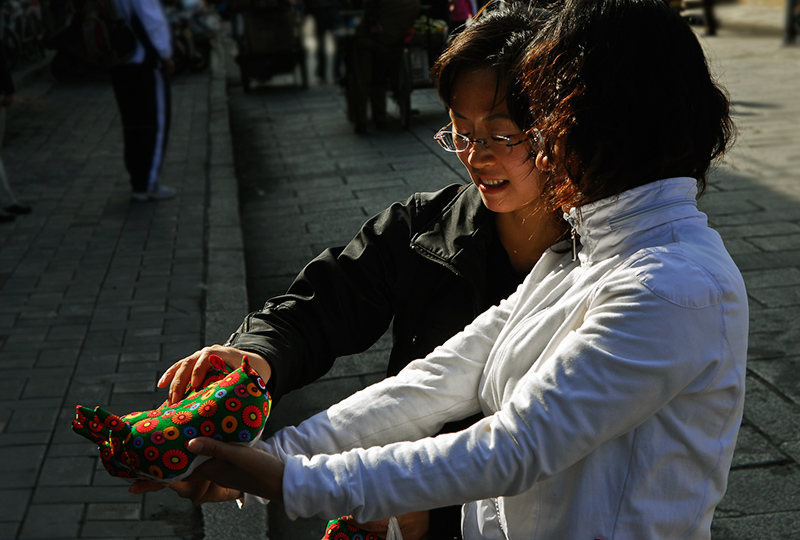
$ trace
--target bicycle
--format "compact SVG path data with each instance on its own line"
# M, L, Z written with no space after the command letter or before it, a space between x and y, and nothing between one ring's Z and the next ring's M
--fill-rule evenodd
M33 61L44 57L44 28L41 11L37 0L5 0L0 8L0 29L2 29L2 41L5 48L7 62L11 69L15 68L21 60Z

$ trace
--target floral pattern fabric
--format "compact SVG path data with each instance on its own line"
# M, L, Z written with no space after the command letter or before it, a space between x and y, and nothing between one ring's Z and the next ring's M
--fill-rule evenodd
M212 368L199 388L188 387L184 399L170 408L166 400L158 409L117 416L99 407L91 409L79 405L72 426L73 431L98 445L100 458L107 471L113 476L136 479L147 479L165 482L181 480L208 457L192 454L185 448L188 441L198 436L210 437L225 442L251 445L262 435L271 407L271 398L262 379L244 357L240 368L233 371L217 356L212 355L210 359Z
M358 528L352 521L345 518L339 518L329 522L322 540L379 540L377 533Z

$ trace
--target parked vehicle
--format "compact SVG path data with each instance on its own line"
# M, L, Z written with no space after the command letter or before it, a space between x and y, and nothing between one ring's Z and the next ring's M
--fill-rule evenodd
M5 48L7 62L12 69L21 62L38 60L44 56L44 29L41 10L37 0L3 0L0 6L0 37Z
M167 8L167 14L171 24L174 38L173 47L173 56L176 74L186 71L201 72L209 67L213 44L218 32L218 20L213 12L207 9L203 3L196 0L182 0Z
M268 79L277 74L286 73L299 73L301 88L308 88L308 76L306 66L306 55L302 40L301 26L303 17L302 6L295 0L240 0L230 3L237 12L234 22L235 34L238 51L236 59L239 66L243 88L247 93L252 89L252 79Z

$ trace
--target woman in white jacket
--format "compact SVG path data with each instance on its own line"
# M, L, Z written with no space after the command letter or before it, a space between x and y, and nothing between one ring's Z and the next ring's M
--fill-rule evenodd
M256 449L236 447L201 438L188 443L191 451L216 457L196 470L197 483L172 486L198 502L237 498L244 492L283 502L289 516L352 516L361 523L426 508L463 503L464 539L709 539L712 512L724 493L743 406L748 320L746 294L740 274L696 202L712 160L724 151L732 134L728 100L710 77L700 45L691 30L662 0L567 0L551 6L552 17L530 47L524 66L531 111L535 113L542 148L531 160L541 186L541 204L546 209L563 208L576 237L575 254L558 249L546 252L517 291L425 358L412 363L396 377L382 381L293 428L284 429ZM444 423L481 411L486 418L464 431L432 437Z

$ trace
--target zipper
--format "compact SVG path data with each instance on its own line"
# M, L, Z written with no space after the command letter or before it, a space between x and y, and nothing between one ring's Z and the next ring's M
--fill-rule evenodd
M572 245L571 250L572 257L571 260L576 262L577 256L577 222L570 214L565 212L564 215L564 219L567 221L571 228L570 235Z

